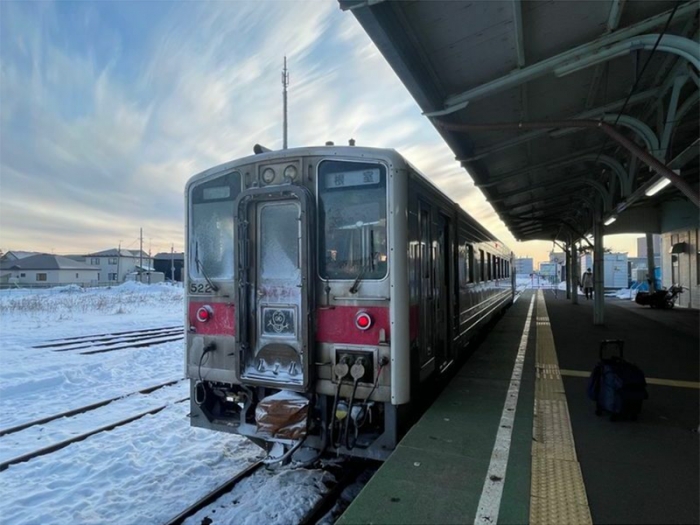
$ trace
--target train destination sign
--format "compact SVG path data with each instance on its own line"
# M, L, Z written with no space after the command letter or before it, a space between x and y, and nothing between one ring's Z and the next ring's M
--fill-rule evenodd
M204 200L209 200L226 199L230 197L230 186L218 186L216 187L203 188L202 196Z
M379 168L353 171L339 172L331 174L326 178L325 185L326 188L336 188L376 184L380 182L380 172Z

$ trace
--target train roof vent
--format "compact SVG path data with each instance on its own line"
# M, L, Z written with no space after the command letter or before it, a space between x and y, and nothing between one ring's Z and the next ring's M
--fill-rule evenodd
M259 144L255 144L253 148L254 154L256 154L256 155L272 151L272 150Z
M334 146L334 142L332 141L328 141L324 144L327 146Z

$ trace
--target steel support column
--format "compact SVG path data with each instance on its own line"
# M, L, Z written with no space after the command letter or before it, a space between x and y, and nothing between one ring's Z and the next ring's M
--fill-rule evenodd
M648 273L649 291L654 293L655 289L655 268L654 255L653 238L653 234L647 233L646 235L647 255Z
M595 217L593 228L594 244L593 273L594 284L593 303L593 325L604 325L604 263L603 240L603 225L600 217Z
M566 288L566 298L570 300L572 291L571 286L571 255L570 242L569 245L569 249L565 250L565 254Z
M574 240L571 244L571 272L569 278L571 284L572 292L573 292L571 298L572 304L578 304L578 294L579 278L580 274L578 264L578 250L577 245ZM571 239L574 239L573 234Z

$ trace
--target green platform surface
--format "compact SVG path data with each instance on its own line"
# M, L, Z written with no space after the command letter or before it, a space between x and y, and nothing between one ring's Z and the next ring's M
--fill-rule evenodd
M532 294L529 290L516 302L494 326L430 408L404 438L392 454L336 523L341 524L452 524L473 523L492 452ZM530 332L512 436L511 448L498 523L527 523L529 515L530 483L530 462L534 392L535 329L533 324Z

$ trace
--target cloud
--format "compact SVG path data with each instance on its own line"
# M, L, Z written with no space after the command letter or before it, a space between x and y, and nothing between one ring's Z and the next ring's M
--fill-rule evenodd
M336 2L310 2L126 3L34 3L0 2L0 241L2 248L70 251L96 251L136 237L140 227L163 249L183 249L183 189L188 177L215 165L250 154L256 142L275 149L282 147L280 71L285 53L291 68L289 98L289 140L292 147L356 138L358 145L395 148L417 166L428 178L507 243L513 240L412 98L352 15L339 10Z

